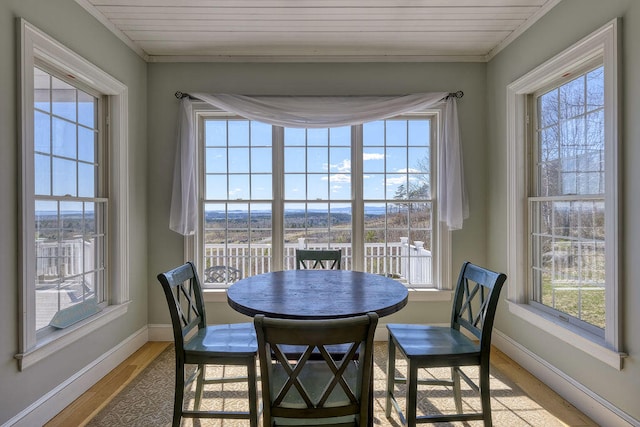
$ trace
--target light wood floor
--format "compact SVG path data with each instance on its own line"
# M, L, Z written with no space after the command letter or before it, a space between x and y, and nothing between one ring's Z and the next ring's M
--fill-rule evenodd
M46 424L45 427L70 426L83 426L105 406L115 396L154 360L161 353L172 343L166 342L148 342L132 355ZM536 402L568 426L578 427L598 425L500 351L494 348L491 357L491 363L514 382Z

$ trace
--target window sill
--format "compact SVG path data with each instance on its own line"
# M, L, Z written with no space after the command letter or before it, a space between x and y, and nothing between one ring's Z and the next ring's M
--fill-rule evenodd
M453 293L453 290L441 290L430 288L419 289L417 288L409 288L409 301L429 302L446 301L451 301ZM205 302L227 302L226 289L204 289L203 292Z
M109 306L93 316L68 327L68 328L58 330L39 341L35 347L23 353L16 354L14 358L18 359L19 370L22 371L61 349L86 336L103 326L123 315L128 311L128 302L122 304Z
M602 338L593 336L575 327L568 325L549 315L526 304L519 304L511 301L507 301L510 312L516 316L539 328L581 351L585 352L600 361L618 370L622 370L625 353L618 352L609 348Z

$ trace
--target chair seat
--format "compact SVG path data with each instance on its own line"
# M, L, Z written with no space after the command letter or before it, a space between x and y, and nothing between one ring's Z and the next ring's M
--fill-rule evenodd
M207 326L199 330L184 346L185 354L187 355L207 357L243 357L256 355L257 349L257 344L254 326L252 323L237 323L230 324Z
M479 356L480 348L479 343L469 338L458 330L448 327L408 324L388 324L387 328L391 337L395 340L397 347L410 359L426 357L432 360L439 355L445 358L446 366L450 366L451 358L455 356L461 357L468 356L474 359Z

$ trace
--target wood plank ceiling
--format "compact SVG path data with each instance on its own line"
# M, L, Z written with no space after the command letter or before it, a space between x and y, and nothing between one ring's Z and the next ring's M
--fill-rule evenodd
M147 61L345 61L487 61L561 0L75 0Z

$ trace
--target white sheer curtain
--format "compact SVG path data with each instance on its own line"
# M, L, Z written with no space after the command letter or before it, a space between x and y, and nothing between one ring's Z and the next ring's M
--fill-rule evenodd
M334 97L314 96L308 97L286 96L264 96L252 97L239 95L194 93L192 96L223 110L250 119L282 127L319 128L353 125L387 118L432 107L445 103L438 174L438 195L439 217L453 230L462 228L463 220L468 217L468 205L464 183L456 98L448 96L448 91L392 97L376 97L366 96ZM170 229L184 235L194 234L197 227L197 212L198 204L196 192L196 146L192 102L186 97L181 100L177 129L177 142L170 221Z

